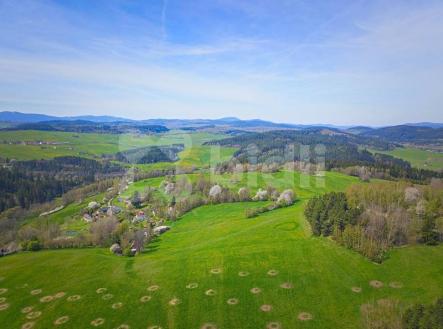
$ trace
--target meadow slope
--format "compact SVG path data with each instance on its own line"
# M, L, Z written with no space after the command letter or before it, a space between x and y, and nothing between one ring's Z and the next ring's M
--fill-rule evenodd
M102 318L106 321L99 328L117 328L124 323L133 328L146 328L155 324L163 328L198 329L209 323L215 324L217 328L237 329L264 328L271 322L277 322L284 328L360 328L360 305L382 298L396 298L406 305L415 301L428 302L443 294L443 247L408 247L392 251L388 260L381 265L374 264L358 254L343 248L328 239L313 237L302 214L307 194L293 206L266 213L252 219L245 218L243 209L261 205L257 203L240 203L203 206L192 211L173 224L171 230L152 243L147 251L134 258L112 256L106 249L59 250L17 254L0 259L0 289L5 287L1 296L9 306L0 312L0 323L7 323L9 328L20 328L25 322L35 322L34 328L52 328L54 320L67 315L70 320L59 327L66 328L89 328L93 319ZM30 321L22 311L28 305L41 312L41 316ZM65 292L66 296L44 303L39 300L45 296L54 296L59 292ZM297 316L302 312L309 312L314 318L309 321L300 321ZM380 280L385 284L380 290L369 286L370 280ZM388 283L398 281L404 286L399 289L390 288ZM265 313L259 308L263 305L272 305L271 311ZM72 294L82 296L78 301L67 301ZM362 287L362 293L352 293L351 287ZM238 305L229 305L227 301L232 298L238 299ZM292 290L279 287L285 283L293 285ZM260 294L250 293L253 287L262 289ZM43 289L39 295L31 295L31 290ZM107 288L106 292L98 295L97 288ZM199 285L193 289L186 288L191 282ZM267 275L269 270L278 271L276 276ZM204 293L211 289L215 291L214 297ZM157 291L148 291L151 286L159 286ZM150 296L147 302L139 301L144 296ZM240 276L239 272L248 272L248 276ZM173 300L179 301L178 305L170 305Z

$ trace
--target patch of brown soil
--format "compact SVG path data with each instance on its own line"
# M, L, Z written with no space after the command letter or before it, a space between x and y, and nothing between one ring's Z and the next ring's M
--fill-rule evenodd
M305 321L312 320L313 318L313 317L310 313L306 312L301 312L300 314L299 312L298 319L301 321Z
M377 280L373 280L369 282L370 286L371 286L378 289L379 288L383 287L384 283L383 285L383 282Z

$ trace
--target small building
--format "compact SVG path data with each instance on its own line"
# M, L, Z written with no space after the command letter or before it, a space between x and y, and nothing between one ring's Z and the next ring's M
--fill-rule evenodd
M107 212L108 216L118 215L121 211L121 208L117 206L110 206L109 208L108 206Z
M110 207L104 206L106 207L101 207L100 210L101 213L106 214L108 211Z

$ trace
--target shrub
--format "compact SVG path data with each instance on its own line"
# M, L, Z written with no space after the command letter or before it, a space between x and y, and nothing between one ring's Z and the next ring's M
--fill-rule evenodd
M403 316L403 329L443 329L443 298L439 298L434 305L430 305L426 306L421 304L414 305L408 309Z
M41 249L42 247L39 241L37 240L32 240L27 243L27 249L25 250L32 251L37 251Z
M133 251L131 247L126 247L125 249L124 247L123 254L123 255L129 257L133 257L135 256L135 252Z

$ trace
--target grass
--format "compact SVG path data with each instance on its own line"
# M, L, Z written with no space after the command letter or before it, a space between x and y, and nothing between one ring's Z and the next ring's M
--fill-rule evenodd
M88 328L92 320L102 316L105 320L104 328L115 328L124 323L134 328L145 328L151 325L160 325L164 328L200 328L204 323L213 322L220 328L264 329L269 321L279 321L283 328L360 328L360 305L381 298L396 298L406 305L415 301L428 302L443 294L443 247L416 246L393 250L388 260L380 265L374 264L358 254L343 248L328 239L312 237L309 232L309 226L303 218L303 209L307 198L313 194L329 190L339 190L354 182L353 178L334 173L327 173L325 187L295 187L301 198L294 206L263 214L253 219L245 219L244 208L260 206L260 203L243 203L212 205L197 208L172 225L172 229L153 242L145 253L134 258L116 257L104 249L86 249L47 251L17 254L0 259L0 288L9 288L3 295L10 307L0 312L0 323L7 323L9 328L19 328L27 321L21 311L22 307L33 306L42 313L34 328L51 328L57 318L67 314L71 319L62 328ZM69 295L79 294L83 297L75 302L67 302L66 297L47 303L38 302L40 297L54 294L62 290ZM94 291L105 286L114 297L106 302ZM312 313L313 320L301 323L297 318L298 312ZM375 279L384 282L385 286L380 289L369 287L369 281ZM387 287L390 281L400 281L405 286L399 290ZM259 307L268 303L274 307L270 313L260 312ZM284 282L294 283L294 289L286 290L279 287ZM181 304L172 307L167 303L174 298L180 298ZM252 287L260 287L263 292L257 296L250 293ZM145 289L154 284L161 286L157 292L149 292ZM30 290L43 288L43 294L32 297ZM239 298L239 305L227 305L228 298ZM271 268L280 271L276 277L270 277L266 274ZM203 293L209 289L215 289L218 293L211 298ZM150 294L153 300L141 304L139 298ZM190 282L198 282L198 288L191 290L185 287ZM117 310L112 309L111 304L122 301L123 307ZM362 293L357 294L350 291L353 286L362 287ZM224 271L218 275L209 273L212 268L220 268ZM249 271L247 278L238 276L239 271ZM280 179L277 185L284 187L288 180Z
M432 170L443 170L443 153L439 153L430 151L413 148L406 147L404 148L397 148L391 151L385 151L371 150L372 153L379 153L388 154L393 156L410 162L413 167Z
M1 157L19 160L47 159L59 156L69 155L87 157L98 157L104 154L109 154L134 148L153 145L168 145L181 143L185 145L186 149L199 149L204 142L211 140L223 138L224 134L216 134L199 132L197 133L187 133L179 131L173 131L163 134L149 135L127 134L106 134L84 133L60 132L34 131L0 131L0 151ZM9 144L9 142L24 142L26 141L36 141L66 143L58 145L37 145Z
M146 171L152 170L173 169L178 167L181 168L199 168L211 166L214 166L218 163L229 160L233 155L237 149L229 147L207 146L201 146L190 146L178 154L179 158L179 161L172 163L164 163L164 162L149 164L142 164L130 165Z
M355 177L350 176L335 172L325 172L325 177L318 177L303 174L297 171L278 171L280 172L270 174L254 172L233 174L225 174L221 175L206 173L203 174L205 178L210 180L213 184L217 183L230 188L236 191L241 187L248 187L253 194L260 188L265 188L270 185L281 191L285 189L294 189L299 196L304 197L309 197L316 193L321 193L340 190L343 190L352 183L358 183L359 180ZM136 182L128 187L128 190L123 193L121 197L126 197L131 196L137 189L140 193L147 187L158 187L165 178L163 177L157 177ZM199 178L201 174L189 174L185 175L176 175L177 181L184 177L190 182L194 182Z

